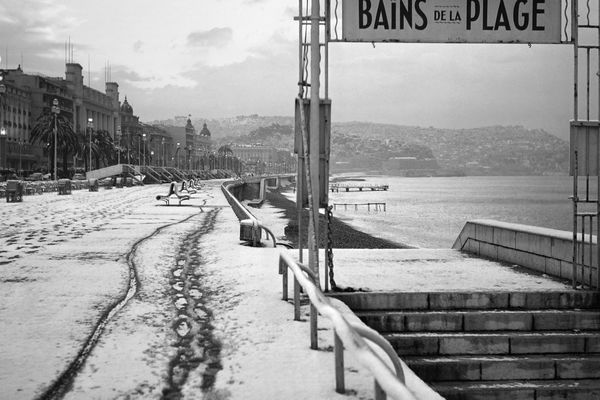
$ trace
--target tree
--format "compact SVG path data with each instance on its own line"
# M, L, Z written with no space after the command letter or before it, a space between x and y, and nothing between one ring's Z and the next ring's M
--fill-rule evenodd
M93 140L93 144L95 144L95 153L93 147L92 150L96 160L96 168L100 168L100 161L104 161L104 165L110 165L114 160L116 152L116 147L111 136L109 132L105 130L98 130L94 131Z
M78 152L78 139L73 129L71 122L62 114L54 114L48 111L38 117L34 126L31 131L29 140L31 144L40 143L49 143L49 156L52 160L51 165L54 165L54 149L56 145L57 153L62 154L62 158L63 176L68 176L68 160L69 154ZM57 130L57 144L54 140L54 131L55 125Z

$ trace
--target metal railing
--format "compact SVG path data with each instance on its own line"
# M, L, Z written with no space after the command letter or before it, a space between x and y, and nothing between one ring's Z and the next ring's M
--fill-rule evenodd
M373 374L375 381L375 400L385 400L387 395L397 400L415 400L413 393L406 387L401 363L396 353L388 341L383 338L380 334L362 323L350 323L344 317L332 304L330 300L321 290L317 283L318 279L309 268L295 261L287 252L283 251L280 255L279 266L279 272L282 276L283 286L283 300L288 301L288 268L292 271L294 278L294 320L300 320L300 292L299 287L301 285L310 300L313 308L332 322L334 331L334 347L336 392L345 393L344 364L344 348L350 351L363 366ZM368 344L366 340L370 341L381 348L393 363L393 371L384 361ZM311 342L319 333L311 328Z
M230 191L231 187L244 184L242 181L227 181L222 184L221 189L237 217L240 223L240 240L251 242L253 246L258 246L261 240L263 229L271 238L273 243L273 247L276 247L276 239L273 232L260 223L258 219L248 211L234 195Z

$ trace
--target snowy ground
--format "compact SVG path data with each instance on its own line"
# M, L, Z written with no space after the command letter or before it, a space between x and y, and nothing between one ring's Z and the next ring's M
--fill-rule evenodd
M23 203L0 203L0 307L0 398L30 399L51 393L67 399L156 399L160 398L211 399L318 399L373 398L373 380L348 354L345 363L347 394L335 394L331 327L326 319L319 318L319 351L309 350L308 306L303 309L304 321L293 321L293 306L281 300L281 281L277 271L279 249L244 247L238 242L239 224L220 191L220 182L213 181L182 206L165 206L154 197L167 191L166 185L106 190L98 192L76 191L68 197L52 193L25 197ZM472 262L455 253L417 250L423 253L375 250L335 251L336 274L339 285L368 287L373 290L440 290L451 281L484 290L502 285L505 289L518 282L522 289L561 290L562 284L539 277L531 277L513 269ZM284 224L276 210L267 206L256 214L281 237ZM128 301L118 306L113 314L106 314L124 298ZM81 351L87 342L93 345Z
M239 244L237 220L220 192L220 182L208 182L205 188L182 206L164 206L153 197L166 191L166 185L106 190L98 192L75 191L69 196L59 196L53 193L25 197L23 203L0 203L0 216L4 228L0 238L0 382L3 399L30 399L48 395L69 399L152 398L262 399L283 397L301 399L368 398L372 396L372 379L348 357L346 361L348 395L335 394L331 330L326 320L320 320L320 351L310 351L308 323L293 321L293 306L280 300L280 278L277 271L279 249L245 247ZM106 313L126 295L130 281L130 271L135 271L137 279L132 279L137 294L107 320ZM91 349L81 350L95 331Z

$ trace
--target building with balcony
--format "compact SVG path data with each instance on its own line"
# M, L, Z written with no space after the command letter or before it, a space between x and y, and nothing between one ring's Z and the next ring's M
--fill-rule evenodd
M38 74L27 74L20 68L2 70L4 77L4 84L7 89L5 93L0 95L0 122L6 133L6 167L27 170L49 170L48 161L47 146L41 143L33 145L29 143L30 132L39 117L46 113L50 112L54 99L58 100L60 113L70 121L76 134L83 135L87 134L88 120L92 120L94 129L107 131L114 139L120 122L118 84L113 82L106 83L106 94L83 84L82 66L75 63L67 63L65 77L49 77ZM69 167L75 167L73 158L69 157Z

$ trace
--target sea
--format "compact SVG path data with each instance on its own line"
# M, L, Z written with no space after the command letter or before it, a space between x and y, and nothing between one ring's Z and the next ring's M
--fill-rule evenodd
M375 211L373 206L369 212L366 206L337 206L332 214L355 228L375 236L412 246L426 248L450 248L467 221L477 219L489 219L568 231L572 231L573 217L573 205L569 198L572 194L573 178L568 176L477 176L455 177L414 177L345 175L346 179L365 179L361 182L340 182L353 183L389 185L388 191L357 191L329 193L329 204L359 204L378 202L385 203L385 211Z

